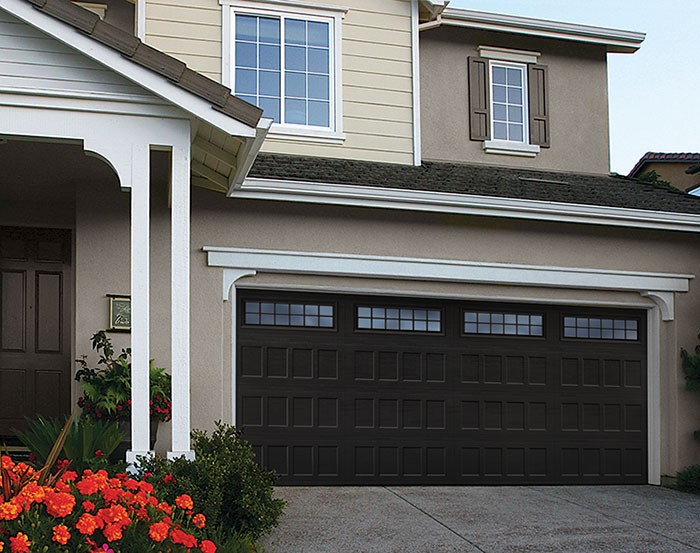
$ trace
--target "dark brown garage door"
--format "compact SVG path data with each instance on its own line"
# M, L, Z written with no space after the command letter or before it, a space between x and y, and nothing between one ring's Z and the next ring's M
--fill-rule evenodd
M244 291L239 296L237 404L237 419L264 465L279 472L281 484L407 484L524 484L643 483L647 482L646 333L645 312L523 304L519 305L397 298Z

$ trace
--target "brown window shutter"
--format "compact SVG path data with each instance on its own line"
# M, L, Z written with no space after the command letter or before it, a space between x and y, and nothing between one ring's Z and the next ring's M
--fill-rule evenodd
M548 92L548 66L529 64L528 69L529 101L529 111L530 143L545 148L550 148L550 130L549 115Z
M481 141L488 139L490 135L490 120L489 91L488 60L484 58L474 57L469 57L469 100L470 122L470 140Z

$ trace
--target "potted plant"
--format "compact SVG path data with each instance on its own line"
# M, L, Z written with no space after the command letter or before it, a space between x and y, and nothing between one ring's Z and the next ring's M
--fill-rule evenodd
M127 437L114 452L114 457L122 457L130 445L131 401L131 363L130 348L122 349L120 354L116 357L110 340L104 331L100 331L92 336L92 347L100 355L96 368L90 367L85 355L76 361L80 367L75 376L82 389L82 395L77 402L83 411L83 416L95 421L105 421L118 423ZM158 423L169 421L172 415L171 392L171 378L164 368L156 367L152 358L150 364L150 410L151 422L150 447L153 448L157 435Z

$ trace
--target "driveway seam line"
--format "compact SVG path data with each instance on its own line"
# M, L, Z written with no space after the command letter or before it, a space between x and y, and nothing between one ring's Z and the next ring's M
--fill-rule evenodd
M700 552L700 548L687 543L662 533L624 519L619 517L610 515L603 511L561 496L554 493L544 491L536 487L530 486L529 489L545 495L549 495L572 504L589 510L603 516L656 535L685 546Z
M384 489L388 491L422 513L429 518L441 526L461 539L474 547L479 551L483 553L488 553L478 545L470 540L435 517L421 508L417 505L401 495L399 493L388 487L384 486Z

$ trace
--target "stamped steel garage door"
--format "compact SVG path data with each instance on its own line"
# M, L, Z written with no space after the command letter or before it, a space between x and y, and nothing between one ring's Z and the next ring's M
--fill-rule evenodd
M521 304L481 303L404 298L241 291L238 308L237 417L263 465L278 471L281 484L439 485L450 484L522 484L647 483L646 333L645 312Z

